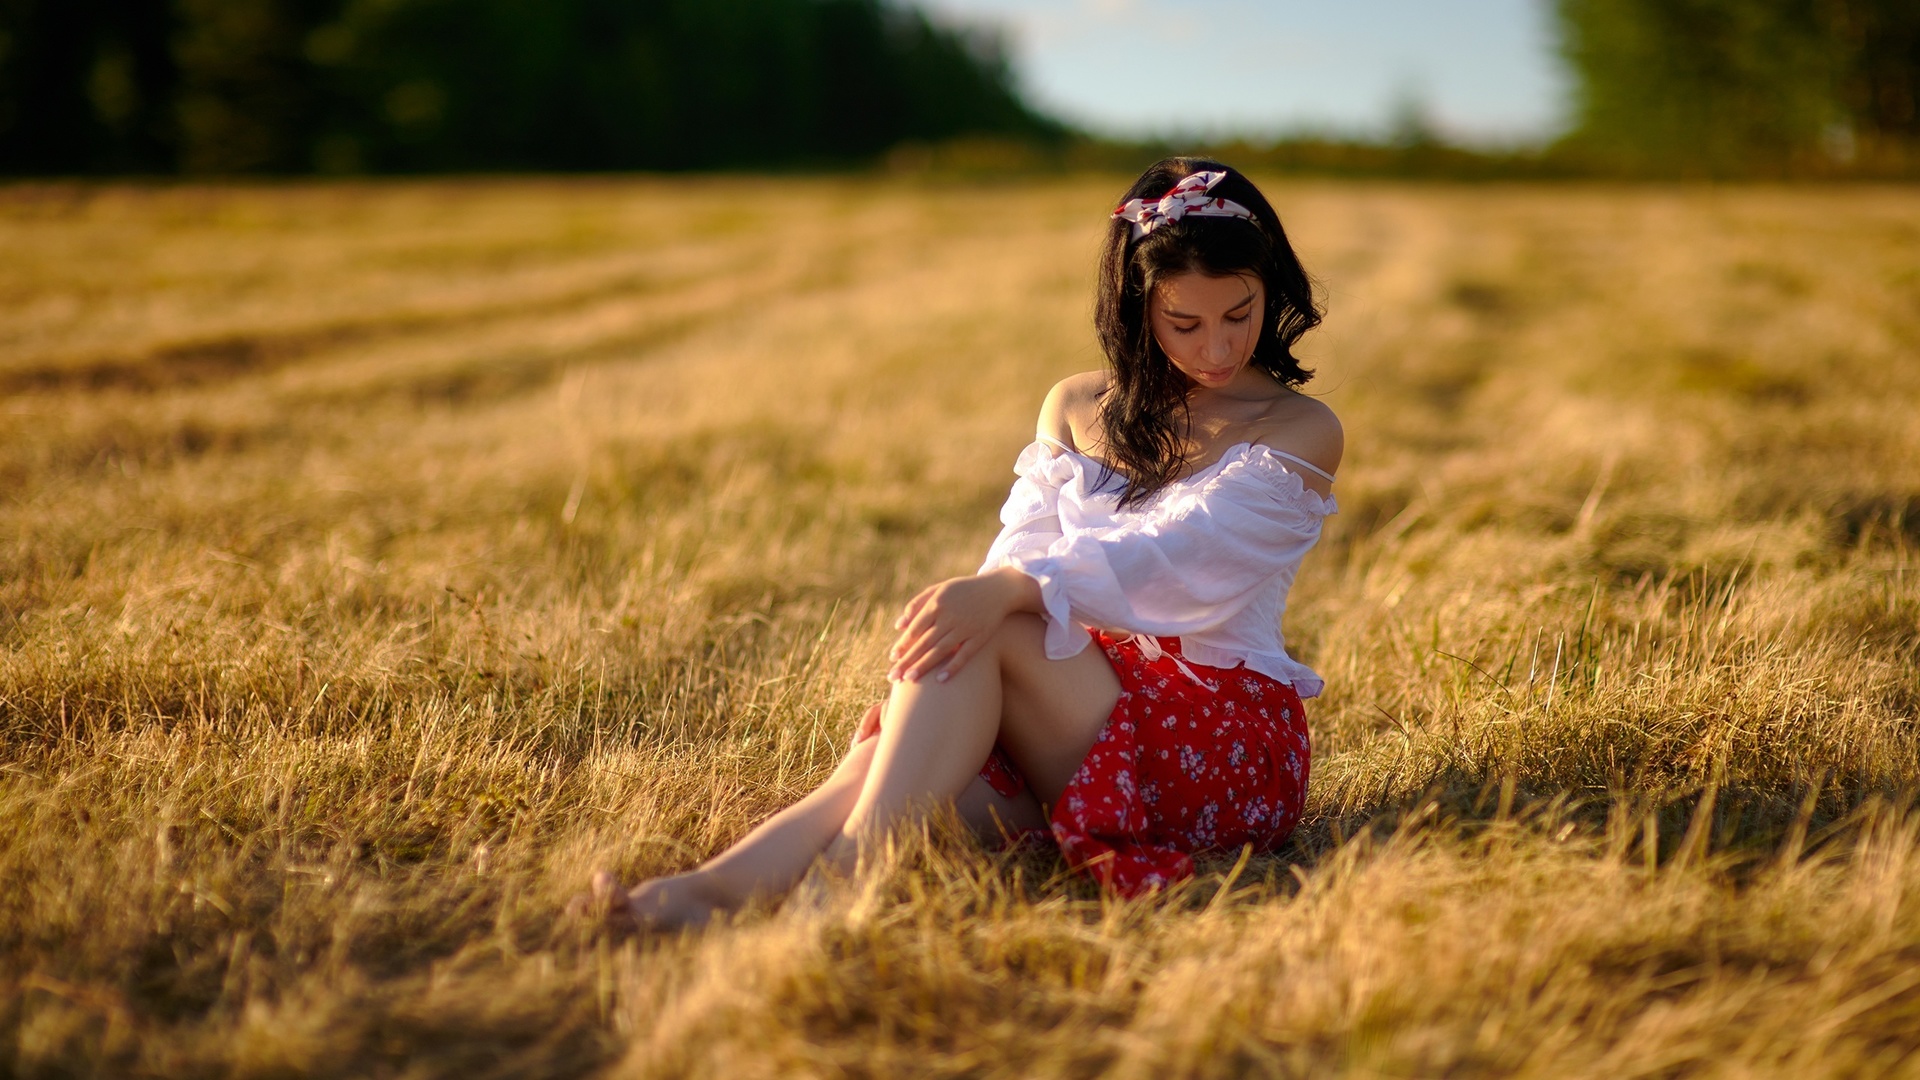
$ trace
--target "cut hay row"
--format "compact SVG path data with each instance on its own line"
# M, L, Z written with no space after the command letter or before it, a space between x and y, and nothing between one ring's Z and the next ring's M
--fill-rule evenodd
M1309 708L1316 757L1305 823L1285 851L1208 859L1194 882L1140 903L1107 900L1045 850L984 853L945 828L902 837L846 891L807 911L764 907L685 938L610 943L559 915L595 865L633 877L690 866L823 778L876 694L891 613L923 583L975 568L1045 388L1099 362L1088 328L1094 251L1114 178L955 187L862 179L673 179L0 189L0 991L0 1072L47 1075L418 1076L1817 1076L1920 1075L1920 565L1920 199L1910 188L1421 187L1276 181L1269 187L1330 309L1306 352L1349 435L1337 515L1294 589L1288 642L1330 686Z

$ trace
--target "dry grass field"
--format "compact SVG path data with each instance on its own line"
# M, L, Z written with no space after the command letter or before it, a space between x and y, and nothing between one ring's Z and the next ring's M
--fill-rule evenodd
M882 680L886 622L917 586L976 565L1046 386L1097 361L1088 325L1095 238L1123 177L995 184L698 178L314 185L0 188L0 1071L9 1076L1856 1077L1920 1073L1920 191L1910 188L1439 187L1276 181L1269 186L1330 308L1306 350L1349 433L1338 515L1296 586L1288 638L1330 685L1310 710L1316 759L1305 824L1277 855L1207 860L1193 883L1142 902L1111 901L1045 851L985 853L946 827L900 838L847 888L809 911L762 909L688 936L611 942L560 916L597 864L633 877L689 866L824 777Z

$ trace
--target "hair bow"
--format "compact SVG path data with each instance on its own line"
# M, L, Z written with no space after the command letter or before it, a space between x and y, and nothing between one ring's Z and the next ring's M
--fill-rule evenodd
M1131 239L1138 240L1166 222L1178 221L1189 214L1208 217L1236 217L1251 220L1254 216L1249 209L1233 201L1211 195L1211 189L1228 175L1225 171L1204 171L1192 174L1181 180L1165 195L1158 200L1132 199L1118 207L1110 216L1132 222Z

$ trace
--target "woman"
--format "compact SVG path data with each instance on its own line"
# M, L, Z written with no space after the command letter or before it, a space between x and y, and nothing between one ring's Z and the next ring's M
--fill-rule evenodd
M595 874L595 891L611 915L647 926L695 925L754 896L789 891L817 860L851 871L862 842L949 799L978 832L1049 828L1069 861L1124 895L1155 889L1191 873L1191 851L1279 843L1297 822L1307 778L1308 740L1300 698L1318 694L1321 680L1286 653L1279 629L1287 592L1303 555L1317 540L1344 445L1340 425L1326 405L1295 390L1309 378L1291 347L1319 321L1309 281L1266 198L1246 178L1215 161L1173 157L1146 170L1114 213L1102 258L1095 324L1110 367L1064 379L1044 399L1035 442L1021 454L1001 531L979 573L938 583L914 597L896 623L888 698L863 718L852 750L824 785L697 869L618 892L611 875Z

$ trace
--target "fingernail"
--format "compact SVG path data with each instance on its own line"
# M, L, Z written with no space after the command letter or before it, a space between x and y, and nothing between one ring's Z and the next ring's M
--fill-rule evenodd
M948 672L943 671L936 676L936 681L943 683L947 681L949 676Z

